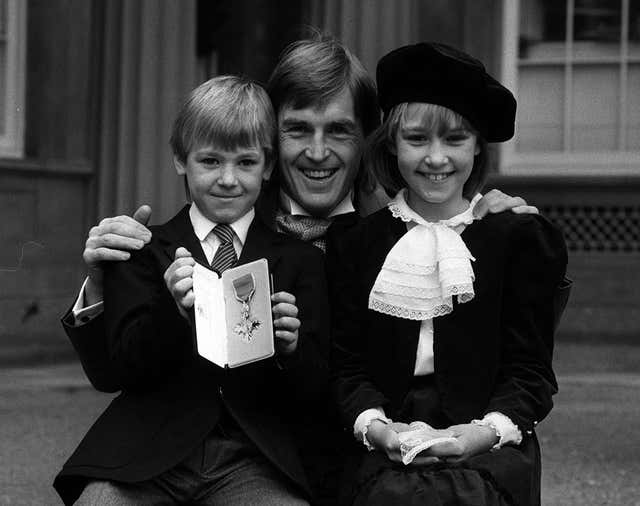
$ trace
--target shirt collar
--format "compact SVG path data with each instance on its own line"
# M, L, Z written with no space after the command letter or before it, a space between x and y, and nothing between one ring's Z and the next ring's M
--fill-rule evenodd
M281 199L284 205L284 209L288 211L290 215L312 216L294 200L281 189L280 191ZM353 212L355 212L355 209L353 205L353 191L350 191L345 197L333 210L327 217L332 217Z
M213 229L218 223L213 222L203 215L194 202L189 209L189 215L195 234L200 241L203 242ZM255 211L253 206L247 213L233 223L229 224L234 231L242 246L245 243L249 228L255 215Z

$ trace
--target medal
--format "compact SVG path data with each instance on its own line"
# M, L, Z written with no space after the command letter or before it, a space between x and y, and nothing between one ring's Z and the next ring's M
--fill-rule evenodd
M251 342L253 336L253 332L259 328L262 323L258 320L252 318L250 312L250 303L255 291L255 280L252 274L248 273L232 281L232 284L236 300L240 302L241 306L240 313L241 321L234 326L234 333L240 337L245 342Z

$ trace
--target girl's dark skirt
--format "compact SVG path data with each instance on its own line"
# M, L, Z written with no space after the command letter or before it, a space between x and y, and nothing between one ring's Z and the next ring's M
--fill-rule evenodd
M475 456L460 464L438 463L427 466L409 466L392 462L383 454L377 451L367 452L360 447L349 460L342 493L342 502L359 506L417 505L440 506L536 506L540 504L540 458L539 447L535 435L530 435L518 446L505 446L498 450ZM416 378L412 387L406 397L396 421L408 422L418 420L424 421L436 428L446 428L452 424L441 410L439 397L433 375Z

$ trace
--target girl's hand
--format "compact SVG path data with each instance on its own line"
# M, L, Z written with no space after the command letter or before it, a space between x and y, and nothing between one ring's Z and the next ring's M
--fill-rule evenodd
M453 432L453 436L459 441L460 445L435 445L429 449L429 454L438 456L451 462L459 462L467 459L472 456L489 451L499 440L495 430L489 427L473 424L461 424L452 426L447 429Z
M373 420L369 426L366 436L370 444L377 450L385 453L391 461L401 463L402 459L399 440L398 433L413 429L408 424L398 423L387 424L379 420ZM439 461L439 457L425 453L426 454L417 456L410 465L425 465L432 464Z
M298 342L298 333L301 323L297 317L298 313L295 296L287 292L282 291L271 295L273 320L275 332L275 345L278 353L284 355L289 355L295 352Z

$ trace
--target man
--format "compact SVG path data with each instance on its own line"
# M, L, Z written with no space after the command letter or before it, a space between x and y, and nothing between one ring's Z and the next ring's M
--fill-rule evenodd
M279 232L299 237L323 249L328 226L349 227L358 220L357 209L363 215L381 206L387 197L367 178L367 172L360 169L364 140L379 124L379 116L374 83L361 64L347 49L332 39L298 41L284 52L267 85L277 115L279 143L278 169L257 204L256 211L268 225ZM90 231L83 257L88 268L88 277L74 306L63 319L63 324L80 357L88 377L98 390L116 391L121 388L110 373L104 337L105 325L102 316L102 267L104 262L127 260L130 250L137 250L150 241L151 234L145 226L152 210L144 205L131 218L124 216L105 219ZM332 465L339 459L330 450L339 451L343 434L337 428L337 420L327 420L328 376L312 380L327 385L326 393L299 409L300 447L306 461L307 471L319 501L331 504L339 467ZM508 197L493 190L476 208L480 214L513 208L517 212L536 212L521 199ZM176 301L185 294L175 287L186 259L178 257L165 272L165 281Z

